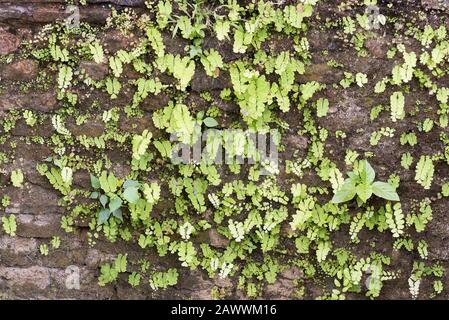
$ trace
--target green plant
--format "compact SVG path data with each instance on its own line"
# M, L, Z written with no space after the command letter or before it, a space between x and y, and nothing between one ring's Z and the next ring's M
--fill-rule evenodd
M319 98L317 102L317 116L319 117L323 117L327 115L329 108L329 103L328 99Z
M189 84L195 72L195 62L188 57L182 57L178 55L174 56L171 54L167 54L162 56L157 59L157 65L160 71L164 72L167 70L177 79L179 80L178 88L183 91L184 91Z
M109 66L112 70L112 72L115 78L119 78L123 71L123 64L121 59L117 56L118 57L110 57L109 60Z
M138 273L134 272L130 274L128 278L128 283L133 287L139 286L141 279L141 275Z
M3 216L2 219L3 228L6 233L11 236L15 236L17 228L16 219L15 215L12 215L12 214L8 216Z
M366 84L368 83L367 75L363 73L357 73L355 77L357 85L360 87L362 87Z
M390 100L391 118L393 122L395 122L400 119L403 119L405 116L404 107L405 103L405 99L403 94L401 93L403 92L395 92L390 96Z
M71 67L67 66L63 66L59 69L58 78L58 84L60 89L63 90L67 89L70 85L71 80L72 82L73 76L73 72Z
M35 114L30 110L25 110L23 114L24 119L27 124L28 125L32 127L35 125L37 120Z
M430 189L431 184L433 179L434 169L433 161L432 160L430 156L424 156L423 154L418 162L416 168L415 173L416 171L415 178L416 182L423 186L424 189Z
M401 163L402 167L403 167L408 170L412 164L413 162L413 158L409 152L405 153L401 156Z
M60 237L56 236L54 236L51 241L51 244L54 249L58 249L60 246L61 242Z
M111 97L111 99L115 99L117 98L122 86L121 85L119 81L115 78L108 77L106 80L106 89L108 93Z
M171 268L165 272L157 272L153 273L150 279L150 285L153 290L164 289L168 288L167 287L176 285L178 281L178 273L176 269L175 268Z
M100 43L98 42L94 42L94 43L89 45L89 48L92 55L93 56L93 60L97 63L102 63L104 59L104 52L102 47Z
M165 129L169 133L173 134L177 137L180 142L188 144L193 144L196 140L194 134L195 125L196 123L191 115L187 106L182 104L175 104L171 101L169 105L164 108L153 114L153 122L157 128Z
M393 237L397 238L403 234L404 232L405 222L404 215L402 212L401 205L400 203L396 203L392 208L390 204L388 203L385 208L385 214L386 222L391 231L393 235Z
M350 200L357 196L357 201L359 205L366 202L373 194L384 199L394 201L399 201L399 197L396 192L395 188L388 183L378 181L374 182L375 176L375 172L367 160L359 160L354 168L354 171L348 173L349 178L345 180L341 187L336 192L332 200L333 203L342 203Z
M41 255L46 256L49 254L49 249L47 244L41 244L39 248L39 250L41 254Z
M105 264L101 266L101 271L100 269L101 274L99 278L98 283L100 286L104 286L109 283L114 282L117 278L119 273L123 273L127 271L127 256L125 255L119 254L112 265L110 264Z
M216 78L219 75L220 71L223 67L223 63L221 55L215 49L211 49L211 50L205 52L203 56L201 57L201 61L208 76Z
M18 170L13 170L11 173L11 181L13 186L19 188L23 187L24 175L21 169L16 169Z

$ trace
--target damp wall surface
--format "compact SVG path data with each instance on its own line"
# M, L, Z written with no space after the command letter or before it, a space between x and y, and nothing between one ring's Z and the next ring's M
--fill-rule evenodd
M52 153L46 146L27 145L19 138L29 135L29 128L23 123L17 123L11 135L18 142L13 162L23 169L27 179L22 189L5 188L12 199L6 213L14 213L17 218L17 237L11 237L0 231L0 299L157 299L186 298L209 299L213 287L226 288L230 298L240 298L244 296L235 286L234 280L210 279L203 271L180 270L179 284L166 290L153 291L148 284L133 288L128 284L126 275L121 275L116 283L102 287L97 285L100 264L115 258L118 253L128 252L129 257L140 258L143 252L136 244L114 243L99 240L91 247L86 240L87 226L78 226L73 234L66 234L60 227L60 219L64 211L58 204L60 196L35 170L36 164ZM373 80L392 66L385 58L387 43L391 38L390 34L379 34L379 38L370 40L367 45L370 56L366 58L357 57L328 31L321 31L317 29L310 30L309 37L313 58L301 80L328 83L340 78L341 74L326 65L320 55L323 50L328 50L330 56L345 62L357 71L363 72ZM30 40L44 25L65 18L67 6L63 0L10 1L0 0L0 56L19 52L21 43ZM23 94L12 86L15 81L30 81L38 77L41 66L31 59L17 59L12 64L0 64L0 80L8 89L0 92L0 118L7 110L24 108L50 114L60 107L53 88ZM370 92L356 91L340 92L330 89L327 93L339 109L331 109L332 116L322 120L321 124L331 130L347 130L349 137L347 145L335 147L335 152L343 154L347 148L364 150L370 131L361 136L355 133L360 128L368 128L369 108L362 108L370 98ZM449 218L447 202L437 201L433 204L434 218L428 225L425 236L429 244L429 260L439 261L449 268ZM81 21L96 25L104 24L111 11L110 6L120 9L128 7L142 13L145 9L143 0L105 1L97 0L80 7ZM295 280L303 276L299 270L293 267L282 272L275 283L266 288L264 298L291 299L295 288ZM377 154L376 166L380 168L379 175L385 177L390 170L389 164L398 159L401 146L396 142L369 149ZM448 3L429 0L417 1L403 1L402 11L426 10L430 21L436 17L448 14ZM386 284L382 291L382 299L408 299L407 275ZM208 82L201 73L194 75L192 91L219 90L229 85L229 77L225 76ZM103 34L104 43L110 48L127 46L130 39L112 31ZM78 128L73 124L68 125L71 131L95 136L103 130L101 123L89 122ZM39 245L48 242L55 234L61 237L61 247L45 257L39 253ZM404 186L403 192L411 197L423 192L421 187L412 183L413 177L404 173L402 182ZM156 254L146 253L145 258L165 269L179 264L175 258L160 260ZM393 257L393 264L409 271L413 260L413 253ZM339 16L335 1L323 1L317 10L324 15ZM307 148L307 140L288 133L284 139L289 146L299 149ZM213 246L222 247L227 245L226 239L214 232L208 232L204 236ZM71 288L67 283L73 268L79 271L80 288ZM84 61L83 67L94 77L100 77L105 71ZM167 38L166 48L176 53L184 40ZM150 102L150 109L163 107L170 97L159 97ZM48 137L53 130L50 124L44 124L36 129L39 135ZM420 145L421 150L431 152L434 141L431 136ZM222 51L225 61L231 61L236 58L229 46ZM125 160L118 153L116 167L117 171L126 170ZM443 166L436 168L436 175L441 177L448 176L448 168ZM288 39L280 39L270 44L281 48L289 45ZM443 180L436 179L433 192L441 188ZM89 176L75 177L75 182L84 183ZM306 289L312 292L316 289L306 282ZM223 106L223 110L231 109L235 106ZM447 284L449 279L446 275L442 281ZM214 40L210 39L209 45L214 47Z

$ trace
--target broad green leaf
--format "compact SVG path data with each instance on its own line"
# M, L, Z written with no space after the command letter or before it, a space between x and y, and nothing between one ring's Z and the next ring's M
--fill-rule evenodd
M99 200L103 207L105 207L109 199L106 195L101 195Z
M134 180L128 180L130 179L126 180L123 184L123 188L136 187L137 189L140 185L140 183L138 181Z
M114 211L113 210L112 215L118 219L123 222L123 215L121 210L119 209L118 209Z
M375 172L371 165L370 165L368 161L364 160L362 160L358 163L360 163L360 167L359 169L360 175L360 179L363 185L364 184L370 184L374 181L375 177Z
M90 194L90 198L93 199L98 199L100 194L97 192L93 192Z
M203 121L204 124L208 127L214 127L218 126L218 123L214 118L210 117L206 117Z
M392 201L400 201L399 197L395 189L388 183L377 181L372 184L372 191L376 196Z
M100 182L98 178L92 175L90 175L91 186L95 189L99 189L101 187Z
M98 225L102 225L105 221L107 221L110 215L110 210L106 208L102 208L104 209L101 209L98 216L98 220L97 221Z
M112 198L109 203L109 209L112 213L113 212L120 208L122 204L122 201L120 197L116 196L117 197Z
M371 196L373 192L373 189L371 185L369 184L359 184L358 186L357 184L356 190L358 197L365 203Z
M353 199L356 194L356 189L355 184L351 181L347 179L341 188L337 191L332 199L332 203L342 203L350 200Z
M123 195L123 196L129 203L133 203L134 204L139 200L140 196L138 190L138 188L132 186L130 187L125 188Z

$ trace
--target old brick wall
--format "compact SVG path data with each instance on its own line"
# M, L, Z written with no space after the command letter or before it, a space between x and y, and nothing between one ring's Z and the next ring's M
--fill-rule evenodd
M18 122L13 130L13 135L17 145L14 162L20 165L27 178L23 189L14 189L11 185L3 191L11 196L11 204L5 213L13 213L17 216L18 228L16 237L9 237L0 231L0 299L23 298L46 299L50 298L115 299L144 298L209 298L213 286L229 288L233 285L227 280L210 280L207 275L199 271L180 270L179 284L172 288L155 292L146 284L132 289L123 275L115 285L99 287L97 281L100 264L113 258L119 253L127 252L131 256L137 257L142 254L138 246L98 241L94 247L88 245L86 237L87 226L79 226L73 234L67 234L60 227L61 209L58 205L59 196L35 169L37 163L52 153L45 146L29 145L22 138L30 134L29 129L24 123ZM44 24L66 17L64 0L50 0L14 1L0 0L0 56L17 51L21 42L30 40ZM0 93L0 118L5 110L27 108L42 112L50 113L60 106L51 87L39 92L22 93L18 90L5 90ZM449 223L446 212L446 204L436 204L434 224L428 234L430 243L441 243L430 254L430 259L449 261L449 245L443 241L449 239ZM90 0L88 6L80 7L81 20L95 24L102 24L111 11L107 4L122 7L127 6L142 10L144 0L116 0L110 1ZM0 67L0 81L25 81L35 79L39 73L37 65L32 60L24 60ZM299 276L297 269L283 271L278 282L267 289L268 297L288 298L294 287L294 279ZM335 112L335 120L349 129L360 120L357 96L345 96L340 102L349 112ZM304 80L332 81L331 72L323 62L315 61L304 76ZM324 49L332 49L340 44L332 42L332 35L312 32L310 40L313 51L319 52ZM55 235L61 236L61 246L46 257L39 253L39 244L46 243ZM71 265L80 269L80 289L67 289L66 282ZM393 286L386 285L386 297L408 298L407 287L401 291ZM353 62L366 66L368 75L385 62L374 59L369 61L359 61ZM216 85L196 76L192 85L200 90ZM74 125L71 129L96 134L101 124L90 123L78 130ZM36 129L35 133L45 137L51 135L52 129L50 124L44 124ZM299 148L308 142L292 135L286 140ZM223 245L217 235L208 233L209 240L217 246ZM437 1L423 0L421 5L436 9ZM378 43L372 46L373 57L382 44ZM146 258L156 263L158 258L150 253ZM167 265L177 263L174 259L162 262ZM241 293L235 290L234 297L240 297ZM103 71L94 69L93 74ZM111 33L112 42L117 41ZM8 173L0 178L5 180ZM354 146L358 143L354 136ZM79 182L87 177L80 177Z
M0 231L0 299L29 298L45 299L52 298L114 299L145 298L157 297L148 286L141 289L130 289L126 278L120 280L118 285L101 288L97 285L98 269L101 262L113 259L119 251L139 254L136 247L125 248L121 245L100 242L93 248L86 243L86 229L78 228L74 234L68 235L60 227L61 209L58 205L58 195L45 180L35 170L36 164L49 155L51 151L44 147L26 145L21 138L31 134L25 126L19 123L14 129L13 135L18 145L14 160L23 169L27 179L22 189L6 188L3 192L11 196L11 204L5 212L15 214L17 218L17 237L11 237ZM0 55L6 55L17 51L21 43L30 40L44 24L64 19L67 15L65 0L8 1L0 0ZM26 108L48 113L59 107L52 87L44 91L23 93L18 90L7 90L0 93L0 117L8 110ZM135 7L137 11L143 5L143 1L88 1L89 5L80 7L81 20L93 24L103 24L111 11L107 4ZM0 66L0 82L33 80L39 75L36 63L30 59ZM187 294L194 289L197 295L206 294L212 285L209 281L199 281L202 276L196 275L198 279L186 284L186 290L183 294L182 286L172 293L167 291L158 295L165 297ZM46 243L55 235L61 236L61 247L47 256L40 255L39 244ZM73 266L80 269L80 289L70 289L65 285ZM41 126L35 133L45 137L51 134L52 129L47 126ZM95 130L95 125L84 130Z

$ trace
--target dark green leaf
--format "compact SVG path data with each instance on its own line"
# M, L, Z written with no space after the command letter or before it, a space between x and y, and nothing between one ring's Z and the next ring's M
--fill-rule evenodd
M106 208L100 210L97 223L100 225L101 225L106 221L107 221L110 215L110 210Z
M109 208L111 212L113 212L121 207L122 203L122 199L120 197L116 196L117 197L112 198L109 204Z
M98 178L92 175L90 175L90 179L92 187L95 189L99 189L100 187L100 182Z
M99 193L97 192L92 192L90 196L91 199L98 199L99 195Z
M118 210L116 210L112 212L113 216L117 218L121 221L123 222L123 217L122 212L119 208Z
M100 198L100 202L104 208L105 206L106 208L106 205L109 199L108 198L106 195L101 195Z

